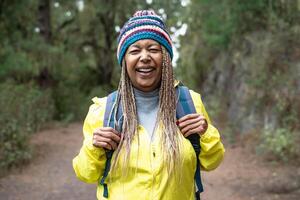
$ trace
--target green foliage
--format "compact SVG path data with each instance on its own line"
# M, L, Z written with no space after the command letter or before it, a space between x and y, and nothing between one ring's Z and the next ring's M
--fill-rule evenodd
M246 34L255 31L267 30L276 34L279 31L285 31L291 27L299 23L300 19L299 4L299 0L272 1L270 0L253 0L249 1L241 0L192 0L184 13L182 22L188 25L187 34L180 39L181 46L180 53L180 58L178 62L178 66L176 70L181 79L186 80L192 87L202 87L203 83L206 79L212 67L215 57L220 53L224 53L230 49L238 47Z
M206 97L202 97L202 101L205 103L205 107L209 112L209 116L212 118L216 118L220 116L221 114L222 116L222 108L220 102L217 98L215 98L212 96L208 96Z
M1 43L5 41L9 41L13 46L18 46L18 43L22 41L23 37L28 37L34 31L34 27L35 23L38 1L36 0L19 1L17 0L2 0L0 3L0 33Z
M264 112L267 110L272 110L271 114L268 118L274 117L273 122L266 121L264 125L271 128L263 130L263 139L259 151L263 153L270 154L274 157L284 161L299 161L300 153L299 147L300 113L299 84L297 85L299 78L299 57L296 52L299 47L299 30L295 32L293 27L282 32L278 32L276 35L272 35L269 39L268 49L265 49L266 54L268 55L263 66L258 70L252 69L249 74L253 81L248 80L249 86L253 88L254 94L253 98L248 98L256 101L256 106L260 112ZM258 77L259 81L254 81L254 77Z
M86 100L86 96L85 94L81 92L79 88L73 85L63 84L65 83L60 83L54 88L53 89L53 99L55 103L56 112L55 115L55 119L61 120L65 122L70 122L76 120L82 120L87 108L84 104Z
M0 54L0 58L2 61L0 71L0 80L12 79L20 83L25 83L33 79L38 73L38 67L34 66L28 54L23 51L14 49L12 46L4 46Z
M101 97L99 98L107 96L108 94L112 92L112 88L108 85L103 85L101 86L100 86L92 88L92 89L89 94L88 97L90 99L94 97Z
M266 29L273 29L283 25L295 25L300 18L297 1L292 0L282 1L258 0L247 1L241 0L194 0L190 5L188 23L191 24L190 28L200 30L202 39L213 47L220 48L228 47L228 46L233 39L237 40L242 37L243 34L248 33L252 31Z
M26 160L30 159L31 155L29 144L29 136L40 128L43 124L52 119L54 111L54 105L50 91L42 91L31 85L18 85L11 83L2 83L0 86L0 107L1 111L0 116L0 128L1 126L0 135L0 168L3 169L10 167Z
M258 50L257 55L253 56L252 65L245 71L247 72L246 81L248 87L252 94L251 96L247 97L247 106L252 105L255 101L255 106L259 111L272 110L279 120L277 121L278 126L285 127L290 127L293 129L299 129L300 104L299 97L299 86L296 84L299 78L299 58L295 56L297 52L297 48L300 44L298 38L299 33L294 33L290 31L284 31L286 32L269 35L269 38L259 42L262 46L258 47L264 50ZM257 99L259 96L259 102Z
M203 40L207 42L210 45L219 47L223 47L229 44L231 37L235 30L232 17L230 10L230 5L225 1L215 1L217 0L210 1L206 0L202 0L197 2L201 10L198 15L199 21L201 21L201 27L202 36ZM199 28L198 26L194 28Z
M297 149L299 138L296 137L296 133L294 132L290 132L292 131L287 128L280 128L273 130L269 128L267 128L263 130L261 137L261 142L257 149L259 153L267 154L274 157L276 159L283 161L295 160L300 157L299 156L299 148Z
M8 122L4 122L4 121L1 116L1 120L0 123L2 126L0 140L1 144L2 144L0 148L0 167L1 171L25 161L29 160L31 157L31 150L28 144L29 134L21 128L16 120L11 120Z

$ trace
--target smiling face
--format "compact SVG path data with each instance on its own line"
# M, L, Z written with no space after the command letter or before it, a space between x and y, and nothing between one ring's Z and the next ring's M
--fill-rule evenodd
M134 87L142 91L147 92L152 91L159 87L161 79L162 71L162 50L161 45L157 42L153 40L149 39L142 39L144 40L139 40L131 45L127 50L124 58L125 60L127 72L132 83Z

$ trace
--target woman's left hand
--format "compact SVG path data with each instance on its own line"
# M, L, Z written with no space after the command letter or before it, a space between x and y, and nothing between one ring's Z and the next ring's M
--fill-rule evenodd
M184 137L188 137L189 135L194 134L196 133L200 135L200 136L205 133L208 127L208 125L207 121L203 115L196 113L192 114L189 114L181 118L177 121L177 125L184 136Z

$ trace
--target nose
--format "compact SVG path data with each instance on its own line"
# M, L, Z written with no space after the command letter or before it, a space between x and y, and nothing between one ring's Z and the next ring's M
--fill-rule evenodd
M149 52L146 50L142 50L140 58L140 61L146 63L150 61L151 60Z

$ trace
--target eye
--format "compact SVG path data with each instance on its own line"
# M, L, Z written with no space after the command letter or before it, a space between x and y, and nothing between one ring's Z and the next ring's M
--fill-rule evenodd
M139 49L131 49L130 51L129 49L129 54L134 55L138 54L140 51Z
M156 53L161 52L161 49L157 48L151 48L148 50L152 53Z

